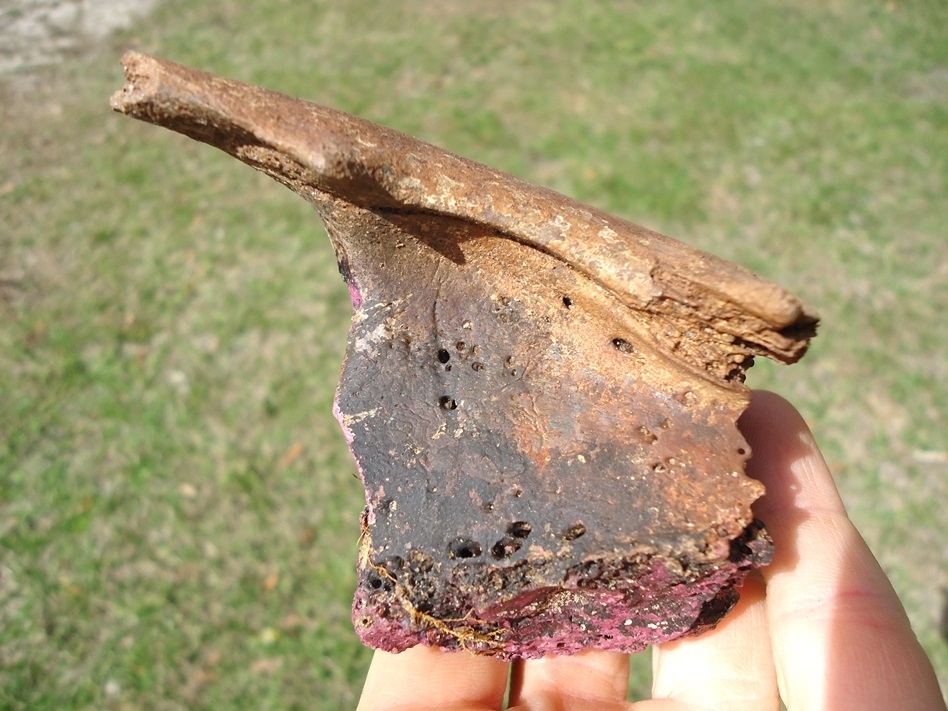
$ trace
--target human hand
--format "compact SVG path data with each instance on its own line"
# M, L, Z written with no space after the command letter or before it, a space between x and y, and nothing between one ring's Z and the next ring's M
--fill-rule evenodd
M502 709L510 673L510 709L700 711L778 710L781 698L790 710L933 711L946 708L933 668L914 635L902 606L886 576L847 516L829 471L805 423L791 405L772 393L756 392L739 425L754 451L747 472L764 483L768 492L755 506L755 514L765 522L775 542L775 562L743 584L739 605L711 632L654 647L652 701L627 702L628 656L598 651L508 664L493 659L416 647L397 655L376 651L359 705L359 711Z

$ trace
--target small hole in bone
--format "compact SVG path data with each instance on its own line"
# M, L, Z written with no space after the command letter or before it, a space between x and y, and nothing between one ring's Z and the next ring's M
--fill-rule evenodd
M731 369L723 378L727 381L732 382L736 381L741 383L745 382L746 377L745 368L739 366Z
M633 352L634 348L631 343L621 338L614 338L611 342L614 348L622 352Z
M528 537L532 530L532 525L526 521L515 521L508 526L507 533L516 538L524 539Z
M572 299L568 296L563 296L562 299L564 306L568 309L572 307L573 303Z
M455 410L457 407L457 403L454 399L449 396L442 396L439 401L439 404L442 409L449 410Z
M460 538L450 543L448 553L451 558L464 559L479 557L482 553L482 549L479 543L469 540Z
M449 352L445 349L439 349L437 355L438 361L443 364L448 363L451 357Z
M505 537L494 544L491 550L491 555L496 559L504 559L516 553L522 546L521 541L509 537Z
M586 527L580 522L576 522L568 527L563 533L562 536L565 540L569 541L574 540L582 536L586 533Z

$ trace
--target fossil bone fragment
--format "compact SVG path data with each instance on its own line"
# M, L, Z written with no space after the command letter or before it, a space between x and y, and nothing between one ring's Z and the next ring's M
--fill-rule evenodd
M127 85L112 98L113 109L216 146L279 181L313 204L325 223L355 308L335 409L367 490L352 621L364 643L396 652L419 643L509 658L569 653L592 647L627 652L711 627L730 609L747 572L770 561L773 544L750 508L764 489L743 473L750 452L735 423L750 401L743 374L757 355L792 364L804 354L818 319L791 294L735 265L542 188L351 115L135 53L124 56Z

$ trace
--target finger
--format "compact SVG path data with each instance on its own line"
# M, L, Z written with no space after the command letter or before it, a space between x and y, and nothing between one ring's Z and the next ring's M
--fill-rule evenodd
M653 648L653 699L674 700L684 705L708 710L735 711L779 710L779 699L769 637L763 582L757 575L751 575L740 590L740 601L715 629L694 638L687 638Z
M944 709L944 704L932 667L913 634L901 604L884 573L847 516L830 473L806 424L792 406L774 394L758 392L740 424L754 452L748 471L766 485L767 493L755 507L756 514L765 522L775 541L775 562L763 571L767 584L767 608L780 690L789 709L846 708L873 709Z
M357 711L391 711L402 710L423 711L427 709L474 710L501 710L506 690L509 669L506 663L486 657L478 657L465 652L445 652L422 646L417 646L399 654L375 651Z
M610 709L625 708L628 690L629 660L627 655L595 651L589 651L569 656L549 656L542 659L522 662L515 665L511 685L510 703L512 711L520 706L536 711L551 709L559 711L578 711L582 709Z

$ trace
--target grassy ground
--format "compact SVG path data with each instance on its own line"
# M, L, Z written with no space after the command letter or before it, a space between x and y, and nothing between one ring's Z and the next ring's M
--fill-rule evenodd
M368 659L347 621L362 492L329 410L348 322L348 300L322 229L303 201L211 149L109 113L107 96L123 82L116 58L129 46L361 114L610 210L750 267L790 288L822 312L825 325L808 359L788 372L762 364L750 384L782 391L805 412L830 460L851 511L897 587L944 684L948 684L945 606L948 583L948 326L948 41L948 5L938 2L607 2L269 2L168 0L139 28L32 80L0 81L0 646L0 707L15 709L332 709L354 705ZM636 690L647 688L647 660L636 661Z

